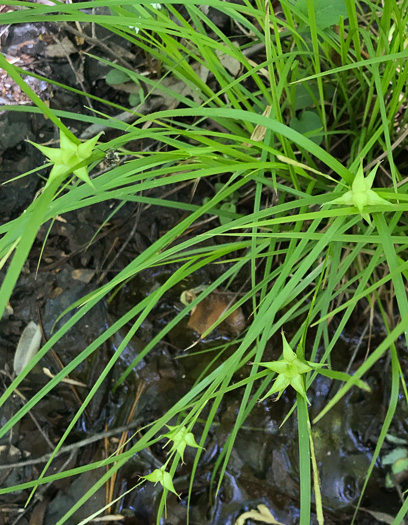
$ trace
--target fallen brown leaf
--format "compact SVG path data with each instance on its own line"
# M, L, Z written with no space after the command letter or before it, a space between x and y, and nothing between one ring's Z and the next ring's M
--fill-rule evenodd
M200 335L211 331L213 326L218 320L231 306L231 294L223 294L215 290L198 304L192 311L188 325ZM235 336L239 334L245 327L245 319L241 308L239 307L226 318L218 327L220 331ZM187 292L187 302L192 302L195 297L195 293L191 290Z

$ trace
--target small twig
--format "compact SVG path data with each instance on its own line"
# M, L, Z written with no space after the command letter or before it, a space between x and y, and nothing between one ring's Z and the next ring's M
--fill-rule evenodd
M135 413L136 407L145 388L145 383L141 382L138 385L134 400L126 421L128 425L131 421ZM106 504L112 505L111 504L114 498L114 490L117 477L117 471L115 471L110 479L108 479L106 486ZM118 456L120 452L125 450L126 445L128 441L128 431L124 431L121 436L114 456ZM106 510L106 514L111 514L111 505ZM107 471L109 468L107 465Z
M134 224L131 231L126 239L123 243L117 254L115 256L106 269L99 278L98 283L102 281L106 275L114 265L129 243L134 236L139 222L141 211L141 207L142 206L138 205L135 219Z
M82 30L81 25L79 21L75 21L75 24L79 33L82 33ZM66 0L66 1L68 4L72 4L73 3L72 0Z
M96 38L91 37L82 32L77 30L72 27L67 23L62 23L62 28L72 33L73 34L82 38L87 42L96 46L102 49L106 53L110 56L114 58L118 63L127 68L133 70L134 66L121 57L107 45L100 40Z
M37 492L34 496L34 500L30 505L25 508L11 525L16 525L25 514L32 509L37 502L42 500L43 495L52 482L50 482L42 486ZM63 471L66 467L72 460L75 453L73 450L68 458L54 474L56 474Z
M101 282L106 274L106 270L103 270L104 267L112 252L116 246L120 239L117 235L113 241L109 249L101 263L99 267L99 264L97 270L98 271L102 272L100 277L97 283Z
M38 422L36 418L32 413L31 411L28 411L28 415L32 420L40 433L43 437L46 442L53 451L55 448L54 444L51 441L41 426ZM27 402L27 398L16 388L14 391L16 395L20 398L24 406ZM8 372L4 371L3 373L8 377L11 382L14 378Z
M365 171L369 170L374 166L376 165L388 156L388 151L384 151L382 154L377 157L365 167ZM391 147L391 151L392 151L397 147L403 142L404 142L408 135L408 126L407 128L395 141L392 145ZM407 179L404 179L404 180L398 183L397 186L398 187L407 182Z
M51 441L39 423L34 415L33 415L31 411L28 411L28 414L34 423L40 433L43 437L46 442L53 451L55 447L55 446ZM16 388L14 392L18 395L23 402L24 406L27 402L27 398Z
M91 99L87 96L86 92L86 88L80 76L76 70L73 64L69 54L65 48L63 42L60 40L54 35L53 38L56 40L63 51L68 62L75 76L77 82L80 86L82 90L85 94L85 96L87 103L91 110L93 110L93 107ZM83 62L83 58L81 54L81 58Z
M153 112L162 106L163 102L163 98L159 96L155 96L142 104L129 109L129 110L116 115L107 120L105 124L92 124L81 133L80 139L87 140L93 137L97 134L103 131L107 131L111 129L110 124L111 120L119 120L124 123L129 124L140 118L140 115L146 115Z
M65 256L52 263L49 264L39 269L40 272L48 272L56 268L60 267L67 262L70 258L82 252L95 244L105 237L109 235L116 229L122 225L116 225L111 228L107 228L106 230L99 233L97 237L93 238L92 242L88 243L89 242L85 243L77 249Z
M65 453L71 453L76 451L77 449L85 447L96 442L138 427L141 423L141 419L137 419L128 424L108 431L104 431L88 438L66 446L62 447L61 448L54 457L57 457ZM0 470L15 468L20 468L47 462L53 454L46 454L38 458L19 462L1 465L0 466Z

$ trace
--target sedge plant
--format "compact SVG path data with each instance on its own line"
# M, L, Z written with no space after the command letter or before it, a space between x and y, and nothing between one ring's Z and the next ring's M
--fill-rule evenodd
M408 2L386 2L381 6L365 2L336 0L334 12L320 11L318 0L281 1L281 12L274 12L274 5L261 2L226 3L216 0L210 6L224 12L237 35L236 40L214 23L209 14L196 3L184 0L182 12L173 4L128 6L105 0L109 13L87 12L83 3L44 5L24 2L24 9L3 14L3 24L72 21L95 24L140 49L160 66L161 76L133 70L111 56L99 56L94 49L90 57L126 74L130 82L145 86L145 100L159 95L173 103L146 115L87 93L110 110L132 111L137 119L130 125L99 113L88 115L48 108L23 80L24 70L0 58L1 65L33 101L33 106L6 106L7 111L42 112L60 128L60 149L35 144L53 165L42 193L20 217L0 226L0 258L7 271L0 291L1 313L11 296L39 229L49 220L73 210L113 200L120 205L126 202L182 209L183 218L118 272L70 307L72 315L59 326L28 365L2 392L0 406L4 406L37 364L99 302L109 300L123 284L152 267L178 266L165 281L81 350L70 363L37 392L0 428L0 437L5 436L70 373L126 325L129 330L99 378L94 382L37 479L0 489L0 495L27 489L31 498L41 485L106 466L95 484L57 522L62 525L136 454L155 444L168 426L167 438L173 441L170 462L142 477L165 488L156 516L159 524L168 492L178 492L174 480L186 446L196 449L187 498L189 503L205 444L227 392L240 392L240 405L235 422L215 462L212 475L213 494L221 487L234 446L247 419L258 402L270 403L269 394L293 387L297 391L296 409L289 416L298 418L299 445L300 525L310 525L313 484L319 523L324 523L324 501L321 496L312 435L312 427L354 387L364 388L363 376L388 354L391 360L389 404L365 482L366 486L399 403L407 402L401 357L395 348L401 338L406 342L408 323L406 238L408 201L405 167L396 158L407 123L407 69L406 30L408 19ZM225 340L220 351L226 358L212 360L187 391L125 450L112 457L53 474L49 467L133 336L168 292L209 266L222 262L226 269L194 301L181 310L150 339L112 387L118 391L139 364L198 303L219 287L229 289L243 272L250 277L239 298L215 323L220 324L233 310L242 306L250 312L248 327L233 344ZM344 330L364 300L380 311L386 332L381 341L351 375L330 369ZM102 156L96 148L99 134L82 143L63 125L64 118L113 128L121 133L103 148L123 148L134 140L149 139L160 145L156 152L129 152L128 162L88 178ZM185 185L193 188L201 180L218 183L217 191L204 201L181 201L150 196L150 190ZM313 406L313 382L318 373L343 382L341 387L311 422L306 399ZM283 339L283 361L265 359L272 337L295 326L290 335L291 346ZM385 315L383 290L388 289L399 310L394 321ZM209 215L214 218L207 230L191 237L185 233ZM401 523L408 507L405 502L393 523ZM64 185L65 178L73 174L82 181ZM236 373L246 369L245 377L236 382ZM55 80L29 73L53 85ZM303 335L313 328L313 341ZM278 375L272 388L270 371ZM234 199L234 208L222 206ZM208 238L224 240L210 245ZM303 355L292 352L297 345Z

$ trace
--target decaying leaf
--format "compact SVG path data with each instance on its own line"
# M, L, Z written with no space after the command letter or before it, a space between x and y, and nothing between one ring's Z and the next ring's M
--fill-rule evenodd
M254 130L251 135L250 139L254 141L260 142L264 140L266 134L266 130L265 126L257 124ZM269 117L271 112L272 106L267 105L265 109L262 115L262 116ZM252 144L244 142L243 146L247 147L252 146L250 145Z
M266 128L262 125L256 125L256 126L251 136L251 140L260 142L264 140L266 132ZM265 109L262 115L262 116L269 117L270 115L272 106L267 105Z
M68 55L70 55L78 52L78 50L68 37L65 36L61 41L57 41L55 44L51 44L47 46L46 51L46 56L50 58L64 58Z
M92 279L95 274L95 271L91 270L83 269L76 269L72 271L71 275L74 280L78 280L85 283L89 283Z
M245 525L245 520L251 519L258 522L270 524L275 525L286 525L277 521L266 506L266 505L261 504L257 506L257 510L252 510L244 513L236 520L234 525Z
M26 327L21 335L16 351L13 364L13 368L16 374L19 374L26 366L36 354L41 344L41 331L39 326L31 320L30 322Z
M188 326L201 335L211 330L211 328L218 320L231 306L231 295L215 290L205 298L192 310ZM245 328L245 319L241 308L238 308L228 316L218 327L221 332L225 332L234 336L238 335ZM190 290L184 293L184 297L187 303L191 303L195 299L196 295L194 290Z

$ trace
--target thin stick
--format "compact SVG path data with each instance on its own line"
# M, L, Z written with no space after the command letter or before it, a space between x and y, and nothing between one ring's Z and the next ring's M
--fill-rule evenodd
M62 447L54 457L57 457L65 453L70 453L77 450L77 449L85 447L91 444L110 437L133 429L140 426L142 419L136 419L128 424L108 431L104 431L88 438L77 442L73 444ZM50 453L35 459L26 460L21 462L0 465L0 470L16 468L20 468L47 462L50 458L52 454Z

